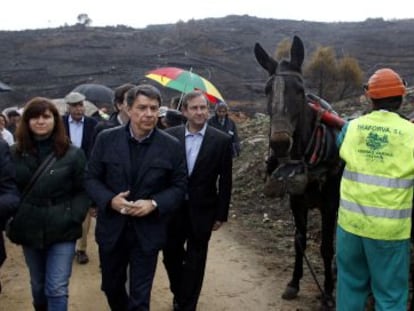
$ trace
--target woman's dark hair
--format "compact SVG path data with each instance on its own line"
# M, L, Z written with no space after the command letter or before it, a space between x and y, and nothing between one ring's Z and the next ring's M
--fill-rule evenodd
M17 153L21 154L25 153L36 154L36 146L34 136L29 126L30 119L36 118L44 114L48 110L53 114L54 122L54 127L51 136L53 143L53 148L56 156L61 157L66 153L71 143L64 127L63 121L55 105L49 99L41 97L36 97L32 99L25 105L23 114L20 122L16 130L16 142L17 140L16 149Z

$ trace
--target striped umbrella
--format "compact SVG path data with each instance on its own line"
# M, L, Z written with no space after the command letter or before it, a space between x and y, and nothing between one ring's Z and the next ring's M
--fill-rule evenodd
M156 69L147 72L146 77L151 79L157 82L166 87L174 89L179 91L183 93L187 93L194 90L201 90L206 96L211 103L216 103L220 101L224 101L223 97L214 85L209 81L201 76L196 74L190 70L190 71L179 68L173 67L164 67Z

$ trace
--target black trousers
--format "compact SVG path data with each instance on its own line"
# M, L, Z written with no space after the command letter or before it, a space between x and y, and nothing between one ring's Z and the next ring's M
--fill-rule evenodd
M132 225L128 225L124 231L116 247L110 251L105 251L99 248L99 252L102 276L102 283L101 288L105 294L109 305L112 311L148 311L150 308L150 298L152 286L156 268L158 252L148 253L143 252L138 242ZM129 296L126 289L127 271L129 265Z
M163 252L163 261L169 278L171 291L174 296L174 300L178 303L180 311L195 311L196 309L203 282L207 256L209 237L199 238L195 233L191 225L188 212L188 206L176 212L169 224L167 242Z
M3 231L0 228L0 268L4 262L6 258L6 251L4 243Z
M6 258L6 252L5 248L3 234L3 232L0 228L0 269ZM0 281L0 293L2 292L2 288L1 283Z

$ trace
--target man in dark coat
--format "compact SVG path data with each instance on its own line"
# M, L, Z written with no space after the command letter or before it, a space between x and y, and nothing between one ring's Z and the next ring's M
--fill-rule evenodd
M4 245L3 234L4 227L9 217L11 217L17 209L18 204L20 199L19 196L15 181L15 171L13 163L10 156L9 147L7 143L0 138L0 267L4 262L6 258L6 253ZM0 294L1 292L1 282L0 284Z
M127 102L131 121L125 125L102 131L97 138L87 167L85 185L88 193L96 203L98 208L96 231L96 239L98 243L102 275L102 289L105 293L111 309L115 311L130 310L149 310L150 295L157 262L158 252L165 245L167 221L172 212L179 207L186 191L187 181L184 153L177 139L156 128L161 97L159 90L150 85L140 85L129 90L127 94ZM128 264L130 273L129 278L129 298L125 288Z
M235 122L229 118L228 113L228 107L226 103L221 102L216 105L215 111L215 115L209 119L208 124L212 126L229 134L232 138L232 147L233 157L239 157L241 149L240 144L240 140L239 140L237 128Z
M77 92L71 92L65 97L65 101L68 106L68 114L63 117L64 124L67 133L73 145L83 150L88 160L93 144L93 137L97 121L93 118L86 116L84 104L85 96ZM87 238L91 221L91 215L88 213L83 223L82 237L77 241L76 252L76 259L79 264L85 264L90 261L86 252L87 246Z
M94 119L85 115L85 109L84 104L85 96L81 94L76 92L72 92L65 97L65 101L68 106L68 114L63 117L64 124L72 143L83 150L87 158L88 158L91 152L93 145L93 136L94 130L98 122ZM72 129L72 124L74 126Z
M126 83L121 85L115 89L114 94L114 106L115 112L110 116L108 120L103 120L99 122L95 128L94 139L95 140L97 135L102 131L106 129L126 124L129 120L129 116L127 110L128 106L126 100L126 95L129 90L135 86L130 83Z
M227 221L232 187L232 162L231 137L227 134L212 127L207 124L208 116L208 103L202 92L194 91L185 95L183 99L183 113L187 120L187 124L167 129L166 131L180 140L182 150L186 152L187 170L189 178L188 189L184 203L174 216L169 225L167 244L163 251L164 257L164 263L168 274L171 290L174 296L174 310L195 311L202 286L206 262L208 246L212 231L219 229L223 222Z

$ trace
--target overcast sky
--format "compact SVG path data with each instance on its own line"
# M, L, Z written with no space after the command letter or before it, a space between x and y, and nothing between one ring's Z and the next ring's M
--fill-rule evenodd
M150 24L158 24L175 23L180 20L199 19L211 17L222 17L233 14L238 15L247 15L265 18L334 22L343 21L363 21L369 18L400 19L413 18L414 14L406 5L411 1L401 0L386 1L350 0L333 1L321 0L204 0L118 0L114 1L100 0L11 0L2 0L0 14L0 30L18 30L56 27L76 24L79 13L86 13L92 21L92 26L125 25L140 29Z

